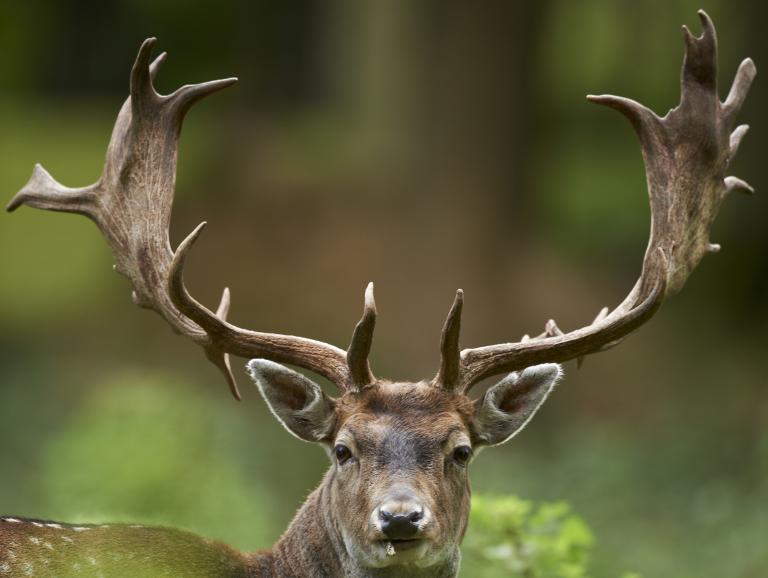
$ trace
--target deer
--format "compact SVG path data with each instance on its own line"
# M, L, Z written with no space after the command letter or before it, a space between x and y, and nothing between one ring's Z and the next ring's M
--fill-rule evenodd
M722 203L733 191L754 192L747 182L727 173L748 126L735 123L757 69L750 58L741 62L725 101L718 97L716 31L710 18L699 10L702 32L698 37L683 25L684 53L679 104L662 117L636 101L613 95L587 96L590 101L615 109L629 120L639 140L644 161L651 216L649 240L636 283L616 308L603 308L589 325L564 333L552 319L541 334L512 342L460 349L460 332L464 295L458 289L441 332L439 369L433 378L412 382L391 381L375 376L368 360L377 317L372 283L365 290L363 312L346 350L314 339L242 329L227 320L231 294L225 288L215 312L193 298L184 283L185 261L206 223L199 224L173 251L168 231L175 186L178 145L183 118L194 103L237 82L232 78L183 86L169 95L158 95L152 83L166 55L151 59L155 38L142 43L130 75L130 92L117 117L100 179L89 187L71 188L61 185L40 164L6 208L10 212L22 206L81 214L95 222L111 248L115 269L131 281L133 303L161 315L174 331L197 344L222 373L233 397L241 399L229 356L251 358L246 369L272 413L291 435L324 448L332 464L272 549L249 554L177 529L136 525L76 525L17 517L0 517L0 577L54 576L223 578L388 577L454 578L460 567L460 544L467 528L471 501L468 467L482 449L506 443L526 426L562 377L561 363L613 348L653 317L668 296L678 293L704 256L720 250L708 237ZM324 377L340 390L337 398L328 394L314 381L286 364ZM484 379L505 376L475 399L470 390Z

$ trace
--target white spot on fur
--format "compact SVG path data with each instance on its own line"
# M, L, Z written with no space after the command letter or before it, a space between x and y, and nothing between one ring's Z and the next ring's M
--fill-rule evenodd
M90 528L88 527L77 526L72 528L75 532L82 532L90 530Z
M30 536L29 539L30 542L35 545L40 545L41 541L40 539L34 536Z
M21 523L21 520L14 518L4 518L2 519L4 522L13 523Z
M6 563L2 563L1 565L0 563L0 573L3 574L10 574L10 570L11 570L10 564Z
M50 524L46 524L46 527L54 529L63 529L63 528L60 524L54 523L48 523Z
M52 551L55 549L51 543L46 541L43 544L44 547L49 550Z
M88 557L87 560L92 566L96 566L97 564L97 560L93 557Z
M74 543L74 541L71 537L67 536L63 536L61 540L69 543Z
M73 570L78 571L80 570L81 566L78 562L74 562L72 566Z
M41 528L44 526L42 523L36 522L32 522L32 525L36 527Z
M23 571L26 576L33 576L34 574L34 568L32 564L28 562L24 562L22 566Z

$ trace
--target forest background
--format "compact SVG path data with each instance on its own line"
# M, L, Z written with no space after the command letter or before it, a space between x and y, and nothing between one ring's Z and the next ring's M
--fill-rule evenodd
M371 362L377 374L396 379L420 379L437 371L439 330L457 286L466 290L463 345L476 346L538 333L551 316L566 330L588 323L601 307L621 301L638 274L649 222L640 148L621 116L585 102L584 94L606 92L635 98L662 114L678 102L683 22L699 33L695 9L706 8L720 34L721 86L728 86L743 56L767 63L766 6L755 2L668 0L423 1L147 0L6 0L0 4L0 192L10 200L38 161L67 186L82 186L97 179L114 118L127 93L129 70L141 40L153 35L170 55L156 83L162 93L181 84L237 75L241 83L193 109L183 129L172 239L174 245L202 219L210 223L188 266L188 283L195 296L213 306L225 284L233 290L232 320L243 327L315 337L345 347L361 309L363 287L374 280L380 316ZM219 375L191 345L175 337L158 318L131 305L126 280L110 272L111 257L96 228L82 219L24 209L0 221L0 513L73 521L129 520L185 527L249 550L270 546L327 467L324 453L285 434L237 367L245 401L234 403ZM728 199L711 239L724 246L720 254L705 259L681 295L669 301L655 320L615 350L589 358L582 369L566 364L566 378L525 432L512 443L482 455L473 465L474 492L518 495L529 501L566 501L590 526L597 542L590 567L596 576L616 576L629 569L650 577L759 578L768 570L768 391L765 368L768 345L768 200L764 157L768 136L765 82L759 75L740 118L752 126L733 169L759 189L755 196Z

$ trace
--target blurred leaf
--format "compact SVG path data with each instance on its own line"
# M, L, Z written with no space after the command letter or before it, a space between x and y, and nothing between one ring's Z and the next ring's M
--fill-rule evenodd
M592 534L584 522L570 511L570 507L564 503L547 503L537 506L513 496L495 496L473 495L469 529L463 548L463 575L482 578L502 576L532 578L586 578L589 553L594 541Z
M61 520L88 522L129 522L180 527L250 550L268 545L274 531L270 524L270 499L267 490L248 481L238 465L238 457L227 451L228 430L212 404L169 386L165 381L136 374L123 376L110 382L99 384L94 394L59 434L52 439L43 456L43 482L52 516Z

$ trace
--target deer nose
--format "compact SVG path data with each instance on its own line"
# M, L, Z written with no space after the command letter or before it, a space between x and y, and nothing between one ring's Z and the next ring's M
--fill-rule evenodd
M386 505L379 508L379 514L380 528L387 538L394 540L404 540L412 538L419 530L419 522L424 518L424 510L420 506L412 505L406 508L401 507L396 509Z

